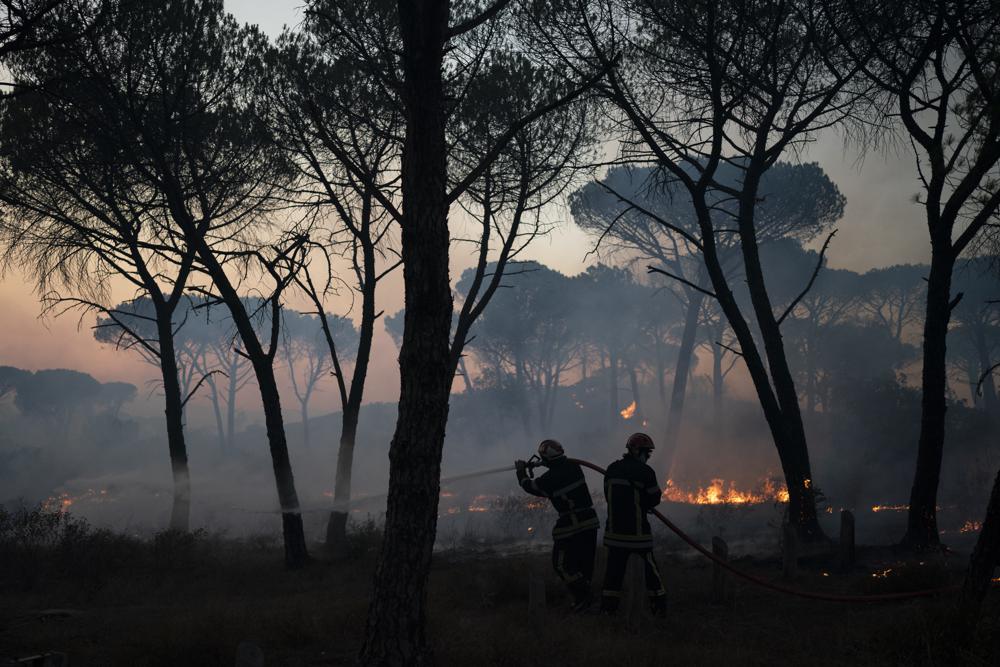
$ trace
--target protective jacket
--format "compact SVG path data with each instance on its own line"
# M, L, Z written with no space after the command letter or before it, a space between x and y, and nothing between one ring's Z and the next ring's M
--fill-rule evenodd
M562 539L587 530L596 530L599 526L599 522L582 469L577 463L571 462L566 457L560 457L549 462L549 469L537 478L519 475L519 483L526 492L538 496L548 498L559 515L552 532L553 539Z
M651 528L646 513L660 503L662 492L658 485L653 469L633 456L626 455L607 467L604 482L604 491L607 504L607 521L605 526L604 541L605 546L639 550L653 548Z

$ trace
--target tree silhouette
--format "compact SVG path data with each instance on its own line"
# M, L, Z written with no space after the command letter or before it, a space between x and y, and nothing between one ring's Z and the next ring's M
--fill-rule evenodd
M299 401L303 432L303 441L307 448L310 444L309 419L309 403L321 379L330 373L334 368L323 326L318 316L301 313L285 308L283 314L282 354L287 365L294 394ZM355 340L357 333L352 323L346 318L326 313L326 326L338 350L356 350ZM350 361L350 357L342 353L338 357L339 363Z
M760 205L771 193L764 187L764 176L786 153L808 141L813 132L854 119L864 107L868 91L855 75L859 67L835 38L816 2L772 3L751 6L741 2L703 2L579 0L554 4L534 25L543 35L539 49L571 71L602 66L614 68L596 88L608 102L613 125L620 130L621 161L655 163L659 187L688 195L699 233L693 234L665 219L660 222L699 249L712 288L676 276L679 281L718 301L731 326L759 398L782 465L790 495L789 518L806 540L823 536L816 516L811 467L797 394L781 338L780 326L791 306L778 312L767 291L759 255ZM735 234L760 344L733 292L718 237ZM735 188L722 179L721 165L729 165L741 171ZM720 203L728 204L729 220L720 225L715 213Z
M575 223L597 239L597 251L604 249L610 256L619 256L629 263L650 265L667 273L667 286L682 303L686 312L683 327L676 339L679 345L661 461L670 469L682 418L687 383L699 338L698 327L704 313L716 310L719 305L705 302L708 284L700 249L696 241L699 231L693 211L691 198L682 188L657 186L656 171L650 168L632 169L612 169L605 178L578 190L570 199ZM769 194L757 206L757 242L762 247L784 238L809 241L831 225L841 215L844 204L843 197L817 164L797 165L778 163L764 173L761 188ZM717 237L716 250L728 280L736 281L742 272L737 235L723 232ZM708 343L713 349L713 381L718 387L715 396L721 396L723 356L729 351L721 345L725 323L714 317L719 334ZM716 180L730 188L739 187L743 171L734 164L721 164L717 170ZM712 206L716 225L722 229L735 213L735 204L724 196ZM686 172L694 176L697 170L690 168Z
M922 192L917 198L924 208L931 247L931 261L927 276L926 309L923 332L922 411L917 463L909 504L908 526L901 543L920 550L940 544L936 515L938 489L945 436L947 336L953 310L962 299L952 288L952 277L958 257L973 246L1000 208L1000 114L995 113L1000 97L993 73L1000 17L990 1L952 2L930 0L901 6L876 1L843 3L829 10L831 26L866 77L885 95L884 104L894 112L916 158Z

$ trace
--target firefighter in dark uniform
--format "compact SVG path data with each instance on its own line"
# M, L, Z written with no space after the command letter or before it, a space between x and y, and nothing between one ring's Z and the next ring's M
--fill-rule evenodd
M592 597L591 586L596 548L596 539L599 522L584 475L579 464L568 460L561 444L554 440L546 440L539 444L538 453L542 465L549 469L537 478L530 477L527 462L518 459L515 463L518 482L525 491L531 494L549 499L559 515L552 532L553 542L552 560L554 569L568 587L574 599L573 610L584 611L589 607Z
M607 503L607 519L603 541L607 551L607 563L602 595L601 612L613 614L619 606L624 576L629 557L636 553L644 562L646 588L653 613L661 616L666 610L666 595L652 551L653 541L647 512L660 503L662 493L653 470L646 464L655 446L647 434L635 433L627 440L625 456L607 466L604 482L604 490Z

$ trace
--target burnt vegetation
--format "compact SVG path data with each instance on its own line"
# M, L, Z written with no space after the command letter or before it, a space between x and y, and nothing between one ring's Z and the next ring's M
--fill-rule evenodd
M154 370L144 388L71 370L0 367L0 587L13 603L0 614L0 657L66 645L87 664L221 664L262 648L274 663L372 665L715 662L990 664L997 659L995 569L1000 562L1000 401L995 376L1000 366L1000 15L990 0L492 0L308 0L299 23L271 37L227 12L221 0L0 0L0 262L6 275L30 277L46 317L70 316L122 360L135 356ZM613 622L539 607L537 546L547 541L547 505L510 494L514 479L447 477L442 470L494 472L533 443L557 435L574 456L605 466L629 433L650 432L667 515L694 534L758 578L776 579L782 550L785 586L836 596L946 592L905 606L852 608L846 615L827 603L779 599L747 586L708 602L723 572L681 559L679 538L658 533L673 612L635 637ZM904 155L913 172L911 234L928 247L926 262L852 270L837 260L850 201L809 152L833 136L857 154ZM578 257L544 245L568 230L587 242ZM399 381L398 401L384 402L386 366Z

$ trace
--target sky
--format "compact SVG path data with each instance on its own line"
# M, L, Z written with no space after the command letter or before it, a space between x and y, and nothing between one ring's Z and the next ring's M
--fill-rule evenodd
M929 244L920 206L912 201L919 188L913 159L905 146L897 153L846 147L841 138L832 132L822 135L805 150L800 160L819 163L848 199L845 215L837 225L839 231L828 252L829 265L859 271L893 264L926 262L929 257ZM0 330L0 365L12 365L33 370L45 368L71 368L87 372L102 381L120 380L135 383L142 391L157 372L132 354L115 350L94 341L90 327L94 319L71 314L60 316L42 315L40 302L30 277L13 270L0 278L0 310L4 315ZM595 260L587 255L594 242L573 225L567 210L555 208L550 215L559 223L548 236L537 240L527 256L567 274L579 273ZM301 19L301 0L227 0L227 8L241 21L258 24L271 38L279 35L284 25L296 25ZM399 388L395 346L378 325L369 383L368 401L395 400ZM401 275L389 278L381 289L379 308L390 314L402 307ZM469 248L457 247L453 252L452 280L472 261ZM318 396L313 415L337 409L333 386ZM158 410L154 400L132 410Z

